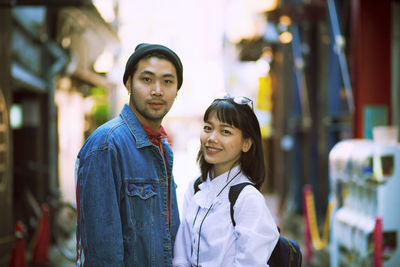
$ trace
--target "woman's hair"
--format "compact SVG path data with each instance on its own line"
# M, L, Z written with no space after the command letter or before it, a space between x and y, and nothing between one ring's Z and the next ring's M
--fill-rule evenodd
M260 188L264 180L265 176L264 154L262 148L260 127L257 118L251 108L246 104L237 104L234 100L234 98L228 97L230 98L217 99L209 106L205 112L203 119L204 122L208 121L210 114L214 112L219 120L241 130L243 139L251 138L252 144L250 150L242 153L240 159L239 159L241 170L251 181L255 183L256 188ZM206 162L201 147L197 156L197 160L201 171L202 179L205 180L208 173L212 170L213 164Z

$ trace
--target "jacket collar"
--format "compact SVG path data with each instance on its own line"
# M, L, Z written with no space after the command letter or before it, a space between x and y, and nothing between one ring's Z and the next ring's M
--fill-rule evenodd
M125 104L120 114L120 116L126 123L129 130L132 134L135 139L137 148L148 146L151 146L152 144L149 140L145 131L141 123L135 114L131 109L128 104Z

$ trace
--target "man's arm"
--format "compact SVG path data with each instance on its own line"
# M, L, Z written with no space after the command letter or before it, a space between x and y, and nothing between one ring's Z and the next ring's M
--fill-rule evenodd
M83 248L85 263L89 266L124 266L124 255L122 231L119 204L119 192L121 187L120 180L112 169L117 166L112 166L112 151L109 146L108 149L95 151L84 159L78 171L78 184L80 208L80 218L78 226L80 232L81 244Z

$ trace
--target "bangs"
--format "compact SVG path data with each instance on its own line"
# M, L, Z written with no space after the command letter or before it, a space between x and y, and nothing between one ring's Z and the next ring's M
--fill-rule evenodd
M241 129L241 125L240 124L238 111L234 104L228 101L222 100L215 100L211 105L206 111L203 119L205 122L208 121L210 115L211 115L214 111L219 121L230 125L236 128Z

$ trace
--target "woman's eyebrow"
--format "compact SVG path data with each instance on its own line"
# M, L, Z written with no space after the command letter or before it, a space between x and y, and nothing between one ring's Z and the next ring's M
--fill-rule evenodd
M237 128L233 126L228 124L222 124L221 126L225 128L229 128L232 129Z
M220 126L223 127L234 128L234 126L230 124L222 122L220 122Z

